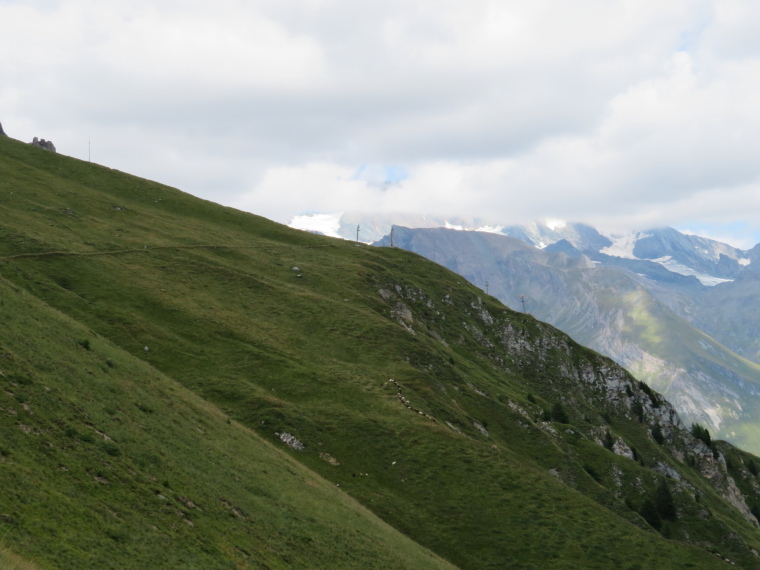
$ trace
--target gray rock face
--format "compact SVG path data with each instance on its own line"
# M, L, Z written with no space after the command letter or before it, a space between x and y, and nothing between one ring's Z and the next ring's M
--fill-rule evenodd
M648 468L671 480L671 485L682 493L693 494L696 490L689 477L688 465L700 474L721 497L752 525L758 524L723 455L731 446L709 447L688 429L673 406L660 395L648 388L610 360L591 352L580 358L574 356L576 348L570 338L559 334L549 325L534 320L528 328L507 314L493 314L485 309L481 297L460 305L464 312L459 344L466 344L465 336L482 347L482 354L501 370L532 379L525 383L547 401L559 399L570 415L588 418L584 426L577 424L563 433L603 445L603 434L610 434L610 424L591 410L607 410L612 416L638 422L655 442L654 430L658 427L661 434L660 448L668 451L672 460L659 460ZM426 291L390 282L377 282L377 287L390 312L403 327L407 324L400 314L408 312L410 320L419 330L428 332L438 329L446 336L446 312L442 305L450 302L448 295L438 300ZM552 424L530 413L511 400L506 404L526 421L559 441L564 437ZM637 453L620 434L614 434L610 452L637 462ZM484 423L472 421L471 426L484 437L492 437ZM446 425L461 435L468 435L468 429L444 419ZM622 463L612 471L619 482L623 476ZM455 345L456 332L449 329L448 344ZM399 388L399 398L410 408L409 401L400 395L400 385L394 380L389 380ZM554 469L549 472L563 481L562 469ZM474 392L487 398L488 394L467 383ZM704 510L706 518L713 516Z
M7 135L4 131L2 127L2 125L0 122L0 136L7 136Z
M33 140L30 144L33 146L56 153L56 149L52 141L47 141L44 139L39 139L35 136Z

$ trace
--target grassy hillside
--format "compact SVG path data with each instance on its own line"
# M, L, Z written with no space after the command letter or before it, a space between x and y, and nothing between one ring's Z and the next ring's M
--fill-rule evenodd
M72 568L222 568L353 567L356 563L379 567L446 567L444 563L374 517L339 490L174 381L4 280L0 282L0 312L4 325L1 348L0 396L2 440L0 465L3 487L0 516L5 542L38 562L43 567Z
M726 557L742 567L757 568L760 533L749 509L760 504L760 489L749 466L752 457L730 447L711 449L684 430L667 403L611 363L529 316L514 313L445 269L404 251L366 247L294 231L258 217L208 203L161 185L0 139L0 313L6 325L0 334L2 460L0 464L0 530L8 547L44 568L445 567L444 559L462 568L719 568ZM644 515L664 484L670 490L675 512L662 522Z
M39 570L38 566L22 558L6 548L0 547L0 568L7 570Z

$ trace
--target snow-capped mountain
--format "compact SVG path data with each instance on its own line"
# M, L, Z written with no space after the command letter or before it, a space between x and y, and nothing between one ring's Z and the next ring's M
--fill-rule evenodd
M420 215L400 214L375 215L356 212L342 212L334 214L310 214L293 217L289 226L341 238L371 243L390 233L392 225L413 228L444 228L465 231L477 231L517 238L540 249L549 247L572 256L583 254L601 265L626 266L633 271L647 275L653 272L651 265L635 262L651 262L673 274L694 278L707 287L733 280L751 263L752 257L748 252L711 239L682 233L672 228L662 228L622 233L601 232L589 225L581 223L568 223L560 220L544 219L521 225L507 225L479 218L444 218Z
M670 271L684 275L694 275L703 285L712 286L734 279L743 268L751 263L748 253L732 246L706 238L681 233L671 228L663 228L609 237L614 241L612 245L598 251L602 254L629 259L650 260L661 265Z

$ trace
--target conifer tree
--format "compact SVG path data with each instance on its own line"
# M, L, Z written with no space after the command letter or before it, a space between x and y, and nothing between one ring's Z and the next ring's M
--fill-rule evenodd
M655 423L652 429L652 436L655 442L661 445L664 443L664 437L660 425L657 423Z
M664 520L674 521L677 517L677 513L674 500L666 481L664 479L656 490L655 497L655 506L660 517Z
M552 408L551 415L553 420L560 423L569 423L569 420L568 416L560 402L556 402Z
M691 432L694 437L704 442L708 447L712 448L712 443L710 434L708 429L704 427L697 423L692 424Z
M649 525L658 530L662 527L662 520L654 503L651 499L646 499L643 503L639 511L639 513Z

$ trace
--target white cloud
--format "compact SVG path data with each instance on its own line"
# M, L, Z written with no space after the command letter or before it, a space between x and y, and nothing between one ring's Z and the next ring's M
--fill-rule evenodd
M353 170L335 164L325 163L309 163L303 166L293 167L269 167L254 190L241 196L233 205L240 208L260 213L285 222L294 212L293 204L298 204L297 210L305 212L316 211L330 212L359 207L374 206L369 202L376 202L381 191L368 185L365 181L353 179Z
M0 119L9 135L30 140L34 135L52 139L61 152L86 159L88 138L92 141L93 160L180 187L196 194L283 220L302 211L372 210L470 213L504 223L549 216L605 224L665 224L692 227L745 221L745 232L757 231L748 205L757 203L760 174L755 158L760 150L760 6L749 0L581 0L571 3L554 0L519 1L389 0L359 3L342 0L305 0L295 3L266 0L221 0L213 5L195 0L135 0L126 4L85 0L32 0L21 3L0 1L4 32L0 42ZM405 172L385 185L388 169Z

